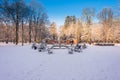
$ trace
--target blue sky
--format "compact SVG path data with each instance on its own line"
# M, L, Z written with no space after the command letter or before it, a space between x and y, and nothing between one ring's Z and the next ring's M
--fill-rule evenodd
M64 23L65 17L68 15L74 15L79 18L80 18L81 12L83 8L89 8L87 7L91 8L95 8L96 9L96 13L102 9L104 7L110 7L115 8L116 4L117 6L117 1L115 0L36 0L40 2L41 2L46 9L46 11L48 15L50 21L53 22L53 21L56 22L57 25L63 25Z

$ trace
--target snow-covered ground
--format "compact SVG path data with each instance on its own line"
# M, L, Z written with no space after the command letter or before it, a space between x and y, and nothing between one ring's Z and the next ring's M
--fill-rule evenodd
M53 50L53 54L48 54L47 52L43 52L41 53L36 50L31 49L31 45L26 45L22 47L23 46L17 45L19 46L11 45L3 45L5 46L0 46L0 80L120 80L120 46L103 47L97 46L88 46L88 48L86 49L81 53L68 54L68 50L66 49L55 49Z

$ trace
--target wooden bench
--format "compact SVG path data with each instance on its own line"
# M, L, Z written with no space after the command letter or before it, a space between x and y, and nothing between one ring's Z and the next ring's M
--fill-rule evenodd
M94 45L99 46L114 46L116 44L112 43L97 43Z

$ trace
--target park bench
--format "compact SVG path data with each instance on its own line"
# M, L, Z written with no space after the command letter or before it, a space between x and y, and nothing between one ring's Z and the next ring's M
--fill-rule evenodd
M97 43L94 45L99 46L114 46L116 44L112 43Z

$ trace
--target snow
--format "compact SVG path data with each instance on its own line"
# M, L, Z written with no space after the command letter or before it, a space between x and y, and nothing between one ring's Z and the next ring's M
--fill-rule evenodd
M8 45L0 46L0 80L120 80L120 46L112 46L106 47L108 46L103 47L99 46L88 46L88 48L79 53L74 52L73 54L69 54L67 49L53 49L53 54L49 54L46 52L38 52L38 50L35 50L31 49L31 45L28 44L24 46L23 47L19 45L18 46L12 45Z

